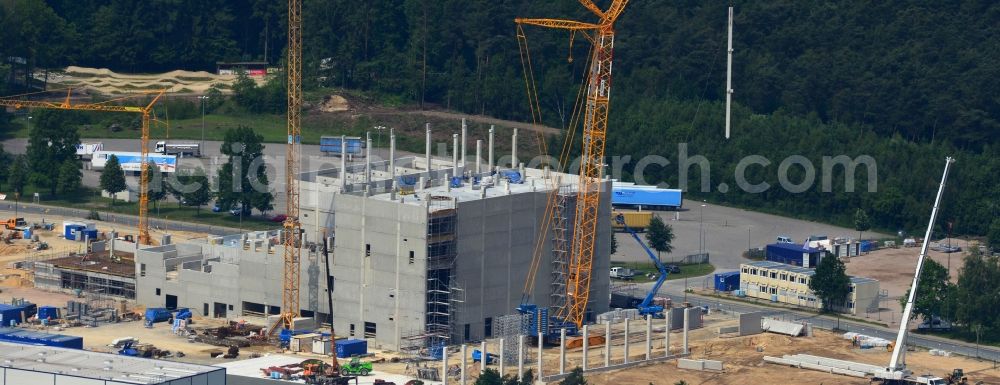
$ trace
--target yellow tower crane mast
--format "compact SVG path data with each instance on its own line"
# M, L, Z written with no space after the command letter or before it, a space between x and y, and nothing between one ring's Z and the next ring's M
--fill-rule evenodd
M53 109L62 110L94 111L136 113L141 114L142 122L140 145L141 161L138 233L138 243L144 245L151 245L152 241L149 230L149 224L147 211L148 207L148 186L150 176L147 171L147 160L149 149L149 129L153 105L166 93L165 89L156 91L144 92L139 95L153 95L151 101L144 106L130 106L110 104L125 99L137 97L137 94L96 103L71 104L71 90L67 89L66 99L61 102L57 102L34 100L19 100L8 97L0 97L0 107Z
M602 10L590 0L577 0L587 9L599 18L599 22L595 23L556 19L518 18L514 21L520 25L532 25L569 31L574 34L579 33L593 44L588 75L583 126L582 148L571 251L567 271L565 304L557 310L556 317L583 327L589 298L599 210L611 87L614 38L614 25L629 0L614 0L607 10Z
M301 74L302 62L302 0L288 0L288 42L286 68L287 78L287 136L285 174L286 182L286 219L283 224L284 230L284 255L282 313L280 320L271 329L272 333L279 324L285 328L291 329L294 318L300 316L300 261L301 255L300 240L301 236L299 175L301 148L301 123L300 116L302 104L302 78Z

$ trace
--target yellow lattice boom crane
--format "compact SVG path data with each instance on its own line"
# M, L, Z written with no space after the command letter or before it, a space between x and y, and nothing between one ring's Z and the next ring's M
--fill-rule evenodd
M146 164L149 150L149 129L152 116L152 109L155 104L165 93L166 89L146 92L96 103L85 103L73 104L71 99L72 91L67 89L66 98L60 102L36 100L20 100L13 97L0 97L0 107L53 109L60 110L95 111L133 113L142 114L142 123L140 143L141 163L138 232L138 243L144 245L151 245L152 241L149 230L149 223L147 211L148 205L148 187L150 175L148 175ZM152 95L152 99L144 106L132 106L112 104L125 99Z
M302 60L302 0L288 0L288 42L286 68L287 80L287 135L285 173L286 199L286 219L283 224L284 231L283 244L283 280L282 313L280 319L269 329L272 334L279 326L287 329L292 329L294 319L300 315L300 278L301 238L300 207L299 172L300 164L302 88L301 64Z
M593 23L569 20L542 18L518 18L514 21L519 25L531 25L571 31L571 35L580 34L592 43L586 86L581 158L570 256L566 269L566 299L564 305L557 309L555 317L582 328L585 318L589 298L599 210L610 97L612 78L613 51L615 32L613 27L629 0L613 0L607 10L602 10L590 0L577 0L588 10L599 18L599 22ZM529 97L533 86L529 83ZM538 261L533 261L533 265L537 265Z

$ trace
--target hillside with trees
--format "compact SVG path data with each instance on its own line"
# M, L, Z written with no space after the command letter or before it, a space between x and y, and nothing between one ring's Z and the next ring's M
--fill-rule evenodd
M909 0L880 4L855 0L828 4L777 0L736 3L734 78L735 98L733 139L722 140L725 63L726 2L670 1L632 1L617 25L615 75L608 154L631 156L631 164L652 153L670 159L671 165L648 170L645 182L678 185L678 143L687 143L687 155L703 155L712 162L708 191L702 191L700 176L688 179L690 194L698 198L852 226L857 209L867 212L874 230L918 229L924 223L945 154L959 158L941 217L955 222L955 233L980 235L1000 226L1000 189L994 178L1000 171L1000 150L995 139L1000 132L1000 46L994 43L1000 31L1000 4L991 1L931 2ZM594 20L576 1L396 0L304 0L305 87L353 89L420 108L442 108L515 120L530 120L513 18L520 16ZM190 1L2 0L0 57L25 57L25 64L0 64L0 94L16 93L26 70L56 69L70 64L133 72L215 69L215 61L262 60L280 68L285 46L285 8L282 2L259 0ZM587 59L587 43L579 35L571 47L567 33L526 27L545 125L567 127ZM877 162L877 192L868 193L865 170L855 175L858 192L844 192L843 168L833 168L833 190L822 192L819 181L823 156L872 156ZM799 194L778 188L777 166L790 155L803 155L817 167L816 186ZM737 192L733 172L740 159L753 153L770 159L770 166L749 168L752 183L767 182L773 188L758 194ZM247 99L251 110L273 113L265 93ZM790 180L801 181L802 170L792 168Z

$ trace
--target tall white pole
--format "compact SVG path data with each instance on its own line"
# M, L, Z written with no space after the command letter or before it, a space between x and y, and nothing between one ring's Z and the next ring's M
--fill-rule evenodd
M452 176L459 176L459 134L453 134L453 165Z
M905 349L905 342L908 330L908 325L913 309L918 284L925 262L933 228L937 217L946 182L951 165L954 161L952 157L947 157L945 167L936 197L919 256L913 281L909 293L906 305L904 309L889 366L889 370L893 371L897 371L905 369L905 360L903 356Z
M475 172L477 175L481 174L481 160L482 140L480 139L481 140L476 140L476 151L475 168Z
M366 189L371 181L371 153L372 141L370 136L370 132L366 132L366 151L365 155L366 159L365 172L365 177Z
M466 150L467 143L466 139L467 133L467 125L466 120L467 119L463 118L461 128L461 152L460 159L461 163L460 164L463 172L463 174L466 166L466 160L467 148Z
M488 147L488 166L487 173L492 174L494 170L494 139L495 129L492 124L489 130Z
M733 8L731 5L728 9L728 40L727 63L726 103L725 130L725 137L727 140L730 136L731 124L731 100L733 92L732 83L732 58L734 50L733 49Z
M511 169L518 169L517 149L518 129L514 127L512 137L511 164Z
M431 128L430 123L426 123L425 154L426 165L427 177L430 178L431 170L432 169L431 164Z
M341 138L341 157L340 161L341 169L341 177L340 184L342 189L345 189L347 184L347 164L346 160L347 156L346 143L346 136L342 135Z

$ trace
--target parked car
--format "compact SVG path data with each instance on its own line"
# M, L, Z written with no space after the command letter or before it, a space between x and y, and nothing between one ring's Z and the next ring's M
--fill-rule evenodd
M287 218L287 215L283 214L278 214L276 215L275 215L269 219L271 222L280 223L284 222Z
M670 264L669 265L665 265L666 270L671 274L677 274L681 273L681 269L678 265Z
M780 244L784 243L787 244L793 244L794 240L790 237L788 236L780 235L776 237L776 242Z
M212 212L218 213L223 211L223 209L219 203L215 203L212 208Z

